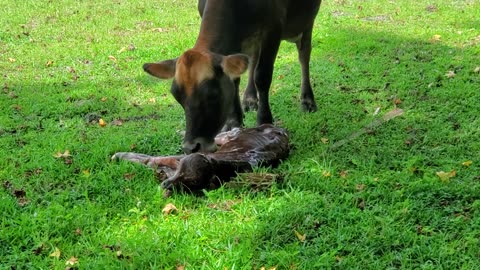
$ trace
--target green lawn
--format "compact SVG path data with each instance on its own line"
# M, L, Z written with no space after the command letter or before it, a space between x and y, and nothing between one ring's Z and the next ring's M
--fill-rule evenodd
M58 1L0 0L0 213L0 269L276 269L480 269L480 2L475 0L364 1L336 0L323 2L315 25L311 66L312 80L319 110L311 114L302 113L299 104L300 71L294 44L283 43L277 59L271 93L271 105L276 124L288 129L293 147L290 157L278 169L257 169L261 172L278 174L283 181L263 190L223 187L200 196L179 193L165 199L153 171L135 164L110 161L110 156L119 150L161 155L176 154L180 149L185 122L182 109L169 93L170 82L158 80L142 72L142 63L177 57L194 44L200 23L195 1L181 0L138 1L112 0ZM404 110L403 115L376 126L370 125L396 107ZM177 214L163 215L162 210L170 202L178 208ZM254 126L255 112L246 113L246 126ZM101 119L107 123L103 128L97 123Z

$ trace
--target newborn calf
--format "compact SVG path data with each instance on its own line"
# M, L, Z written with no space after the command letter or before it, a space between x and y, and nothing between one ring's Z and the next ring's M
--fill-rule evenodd
M162 187L166 189L185 189L193 191L208 188L216 188L223 182L227 181L238 172L242 172L251 171L254 166L277 166L280 160L287 158L289 151L289 146L287 133L284 129L275 127L269 124L265 124L255 128L243 129L236 128L231 131L222 133L216 136L215 141L220 147L215 153L196 153L187 155L171 156L151 156L137 153L125 152L116 153L111 159L121 159L144 164L160 172L164 172L168 178L162 183Z

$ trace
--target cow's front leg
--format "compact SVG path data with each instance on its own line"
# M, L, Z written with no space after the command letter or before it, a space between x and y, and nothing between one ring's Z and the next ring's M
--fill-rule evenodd
M257 91L254 80L254 77L256 66L258 62L258 58L259 50L253 50L255 51L253 55L251 56L251 60L249 68L248 81L246 89L244 93L243 100L243 108L245 112L252 111L256 111L258 108L258 100Z
M257 115L257 126L264 124L269 124L273 123L273 119L269 104L269 91L272 79L273 72L275 59L277 54L280 43L280 36L276 33L280 33L280 31L273 31L269 38L262 44L262 48L259 56L258 63L256 67L254 77L255 83L259 97L259 104Z
M223 128L222 127L222 132L228 131L236 127L240 127L243 125L243 121L244 115L243 113L239 95L239 90L240 78L238 78L234 80L235 87L234 100L232 111L230 115L229 115L225 124Z
M301 100L302 110L308 112L312 112L317 111L317 108L312 89L310 81L309 66L311 50L311 46L312 26L307 31L303 33L302 37L297 41L296 40L296 45L298 53L299 61L301 65L302 78L301 89Z

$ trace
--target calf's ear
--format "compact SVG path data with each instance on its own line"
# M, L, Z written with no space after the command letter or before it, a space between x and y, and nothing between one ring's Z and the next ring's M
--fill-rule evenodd
M178 59L170 59L172 60L167 60L157 63L145 63L143 66L144 71L148 73L153 76L157 77L161 79L170 79L174 77L175 73L176 61Z
M221 64L223 70L225 74L227 74L231 79L235 79L241 76L248 68L249 63L249 59L247 55L241 54L232 54L234 55L229 55L224 57Z

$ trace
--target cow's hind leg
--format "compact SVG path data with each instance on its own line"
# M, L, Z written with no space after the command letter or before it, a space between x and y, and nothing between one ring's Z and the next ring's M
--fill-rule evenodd
M249 67L248 82L243 98L243 108L245 112L252 111L256 111L258 108L258 101L257 92L254 80L255 69L258 61L258 50L255 50L255 53L252 55L250 65Z
M299 56L299 61L301 65L302 76L301 91L301 102L302 110L308 112L313 112L317 110L316 104L310 81L310 75L309 68L310 56L312 47L311 44L312 30L313 26L303 33L302 37L297 41L296 40L296 45Z

